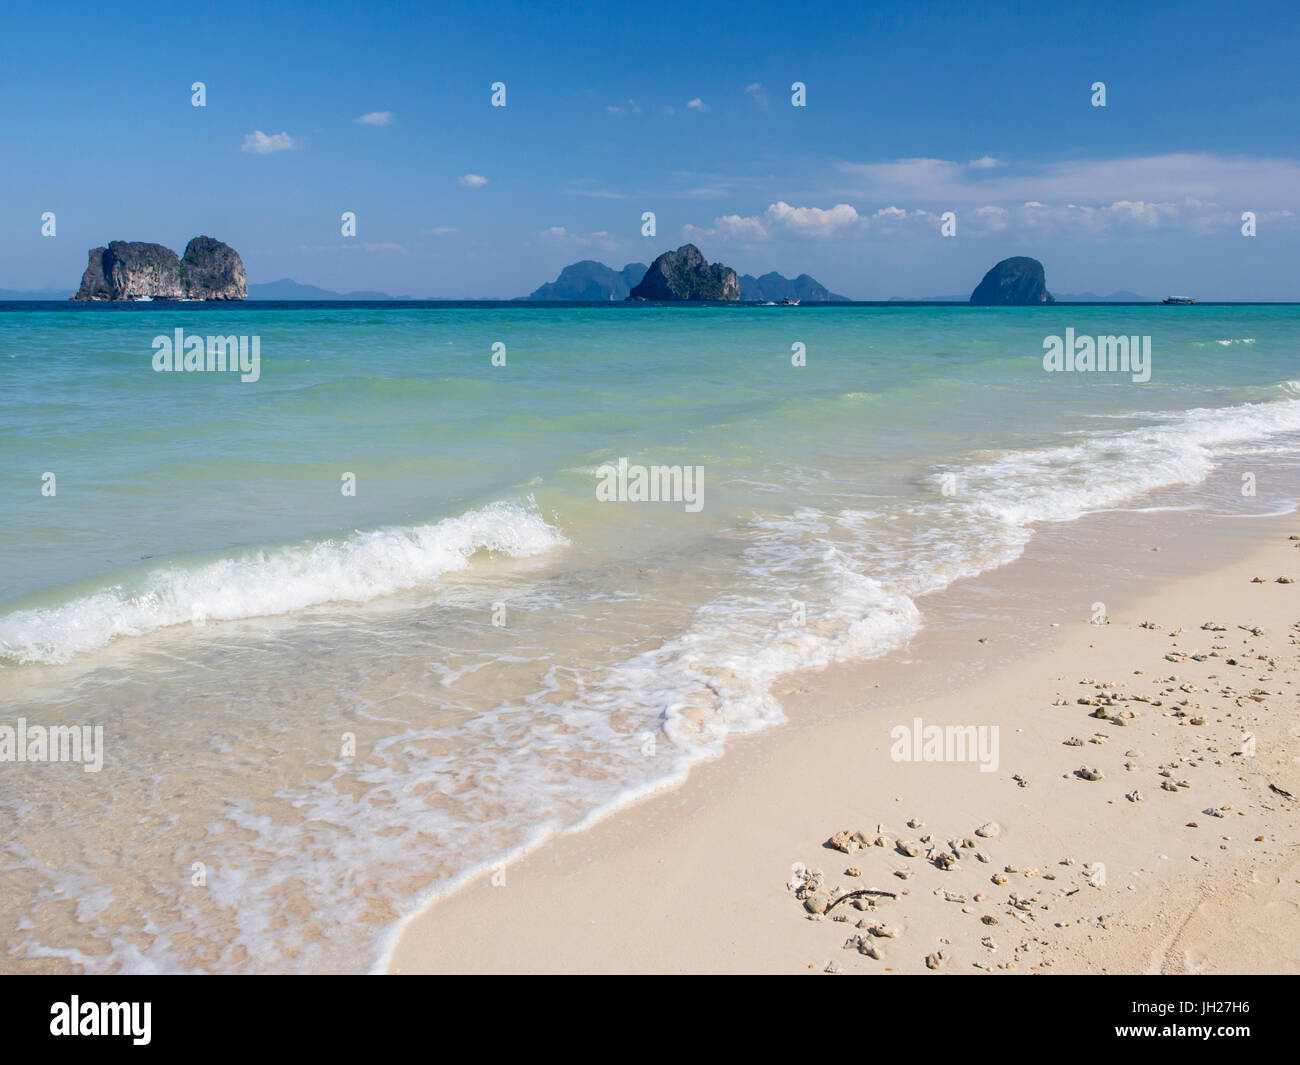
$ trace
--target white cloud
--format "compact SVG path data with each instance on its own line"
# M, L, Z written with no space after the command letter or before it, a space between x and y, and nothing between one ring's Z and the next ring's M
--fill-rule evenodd
M714 218L712 228L704 229L692 225L684 228L688 233L704 237L719 237L744 241L767 240L778 230L795 236L812 237L833 237L866 227L869 222L850 205L842 203L827 209L812 207L795 207L781 200L768 207L762 216L743 216L735 214Z
M755 82L745 87L745 93L753 99L760 106L766 108L768 105L768 97L761 83Z
M701 98L697 97L687 102L686 107L689 110L694 110L700 112L706 111L707 107L703 102Z
M435 227L421 231L426 235L437 236L442 236L451 234L457 232L456 227Z
M299 138L294 138L286 132L268 135L259 129L244 135L241 151L253 154L267 154L289 150L300 150L304 142Z
M1030 167L1011 165L989 156L967 162L922 158L839 164L837 186L823 192L833 207L798 206L781 199L751 216L737 213L714 217L710 226L687 226L687 235L748 243L786 238L841 239L874 233L885 239L898 234L939 236L941 212L956 211L961 234L979 237L1014 231L1093 238L1114 234L1139 234L1172 230L1195 233L1224 233L1239 229L1241 211L1251 210L1277 228L1293 231L1300 226L1300 160L1249 159L1180 153L1162 156L1066 162Z
M835 204L830 210L814 207L793 207L782 200L767 207L766 216L769 223L782 226L796 234L804 236L827 237L839 235L860 225L863 220L855 208L846 203Z
M1036 166L985 165L986 156L966 164L941 159L904 159L872 163L840 163L837 168L841 180L832 185L833 192L860 200L923 206L925 211L956 210L967 234L996 233L1011 226L1092 235L1108 232L1138 232L1171 227L1198 233L1222 232L1239 227L1241 211L1252 210L1289 228L1295 225L1291 213L1300 207L1300 161L1282 158L1219 157L1205 153L1174 153L1158 156L1065 161ZM909 206L908 223L928 219Z
M977 230L989 233L997 233L1007 229L1008 223L1009 211L1004 207L993 205L984 205L971 212L975 220Z
M615 114L641 114L641 108L633 99L629 99L625 105L607 105L605 109L608 113Z
M995 174L988 173L989 168L936 159L905 159L879 163L840 163L844 193L869 200L922 203L947 209L996 203L1009 207L1026 203L1106 205L1119 202L1176 203L1186 210L1232 204L1235 209L1295 209L1300 198L1300 162L1291 159L1222 157L1201 153L1173 153L1159 156L1063 161L1011 172L1000 163Z
M759 215L732 214L714 218L710 227L685 226L683 231L689 238L730 240L749 243L780 238L839 239L873 232L885 237L903 233L938 235L941 221L940 212L923 207L905 208L892 204L864 214L848 203L839 203L830 208L798 207L779 200ZM1035 200L1008 206L988 204L956 210L963 232L973 236L998 234L1012 226L1021 231L1043 232L1048 230L1096 236L1114 229L1149 231L1183 218L1177 203L1157 201L1123 200L1097 205L1054 205Z
M887 199L932 200L960 184L963 168L959 163L945 160L922 158L905 158L879 163L839 163L839 169L849 180L855 191L875 199Z
M1100 233L1116 228L1130 230L1150 230L1180 219L1180 207L1175 203L1119 200L1108 204L1052 206L1035 200L1025 203L1021 209L1013 212L1018 224L1025 229L1051 227L1089 233Z
M562 226L551 226L537 235L545 241L567 247L598 247L605 250L614 250L620 246L608 231L598 231L587 233L572 233Z
M1178 209L1173 203L1149 203L1141 201L1117 201L1101 209L1114 215L1121 216L1140 222L1150 227L1157 225L1161 218L1175 214Z
M715 233L729 238L746 241L765 240L769 235L766 227L758 217L745 217L733 214L714 219Z
M381 127L390 125L393 121L393 113L388 111L378 111L362 115L353 120L355 123L364 125Z
M460 186L470 188L481 188L488 184L488 179L483 176L471 173L467 173L457 179Z

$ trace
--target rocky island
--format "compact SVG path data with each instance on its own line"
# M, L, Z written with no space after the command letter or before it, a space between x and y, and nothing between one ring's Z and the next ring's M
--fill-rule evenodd
M626 299L653 268L641 263L631 263L618 270L594 260L585 260L565 266L554 282L544 283L520 301L550 301L601 302ZM790 279L775 271L757 277L747 274L737 277L740 300L750 302L800 301L805 302L852 302L848 298L835 294L806 273ZM668 256L680 256L689 249L699 255L698 263L709 269L729 270L725 266L710 267L691 244ZM671 295L656 296L638 295L638 299L678 299L683 297ZM686 296L695 299L732 299L728 296ZM709 281L701 287L707 290L713 283Z
M1035 305L1055 302L1054 298L1046 289L1044 268L1041 262L1031 257L1017 256L1000 261L988 271L970 297L970 303L978 305Z
M633 300L666 301L738 301L740 297L739 282L735 270L719 263L709 264L697 247L688 243L675 251L665 252L656 258L641 281L626 298Z
M630 263L620 271L593 260L584 260L565 267L555 281L543 284L525 299L532 301L601 301L626 299L632 289L645 275L647 268L644 263Z
M248 294L245 269L238 253L226 243L200 235L189 242L182 257L157 243L114 241L105 247L91 249L79 289L71 299L77 301L188 300L244 300Z
M796 300L806 303L819 302L853 302L846 297L833 293L805 272L792 280L774 271L757 277L748 274L739 276L741 300L753 302Z

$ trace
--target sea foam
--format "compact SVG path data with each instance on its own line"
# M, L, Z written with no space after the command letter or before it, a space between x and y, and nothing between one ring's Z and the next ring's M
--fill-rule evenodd
M149 571L143 577L50 607L18 610L0 617L0 658L19 663L62 663L123 636L137 636L171 626L285 614L331 602L359 603L425 585L450 572L464 569L476 553L499 554L517 558L540 554L568 541L531 506L501 501L431 524L358 532L351 536L244 553L190 565L174 564Z

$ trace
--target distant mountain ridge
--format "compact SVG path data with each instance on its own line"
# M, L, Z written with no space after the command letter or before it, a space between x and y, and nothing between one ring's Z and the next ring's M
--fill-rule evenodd
M273 282L248 284L248 300L298 301L329 300L370 301L409 300L415 297L403 296L399 297L376 291L356 291L345 293L334 292L313 285L300 283L288 278L284 278Z
M802 302L852 302L849 298L833 293L806 273L790 280L774 271L757 277L745 274L739 277L741 301L767 301L778 302L783 299L798 300Z
M543 284L528 296L520 299L540 301L562 300L575 301L604 301L625 299L644 279L649 269L644 263L630 263L619 271L595 260L584 260L565 267L555 281ZM792 280L774 271L757 277L746 274L738 278L740 300L756 302L790 300L809 302L852 302L848 298L831 292L809 275L801 274Z
M565 267L554 282L545 283L524 299L536 301L620 301L626 299L632 289L642 280L648 269L645 263L629 263L620 272L594 260L584 260Z

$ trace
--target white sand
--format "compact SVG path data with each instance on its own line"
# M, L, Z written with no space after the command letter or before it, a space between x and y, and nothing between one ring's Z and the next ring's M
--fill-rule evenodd
M944 951L943 973L1045 969L1055 972L1300 972L1300 727L1297 663L1300 585L1273 582L1282 573L1300 578L1300 551L1287 537L1295 523L1270 519L1267 541L1227 565L1208 557L1135 597L1111 591L1110 625L1091 625L1077 598L1045 600L1061 627L1041 623L1044 646L1019 660L993 636L977 649L970 627L926 633L892 661L845 666L795 678L780 690L791 724L730 741L726 756L695 768L685 783L620 810L586 830L561 836L507 867L503 887L484 876L437 902L408 925L391 959L394 972L821 972L833 961L844 972L926 972L925 956ZM972 763L893 761L890 730L918 717L927 725L998 725L1001 765L987 774ZM951 872L883 846L842 854L823 845L839 829L945 845L991 820L1003 827L999 839L975 839L986 865L967 847ZM796 862L825 872L825 889L873 888L907 894L865 913L844 902L833 911L849 920L812 919L787 885ZM1020 562L996 576L1009 603L1035 601L1044 567ZM949 686L928 665L974 654L1013 659ZM1107 712L1138 712L1125 727L1089 716L1096 708L1076 701L1116 691L1163 702L1118 701ZM881 961L842 947L858 934L882 948ZM895 938L873 938L858 922L892 925ZM1165 654L1214 652L1203 661L1168 661ZM1084 764L1103 771L1099 782L1073 775ZM1246 732L1254 735L1254 754L1241 755ZM918 685L937 689L918 701ZM1191 786L1163 791L1165 780ZM1212 620L1227 631L1202 630Z

